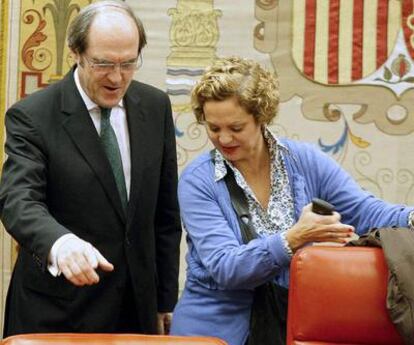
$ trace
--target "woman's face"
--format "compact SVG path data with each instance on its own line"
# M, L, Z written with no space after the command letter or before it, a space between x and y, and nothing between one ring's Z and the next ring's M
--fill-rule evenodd
M221 101L207 101L203 107L205 118L205 123L208 135L214 146L222 153L225 158L233 163L237 162L248 161L256 156L253 156L262 149L264 141L260 125L256 122L255 118L239 105L238 100L234 97Z

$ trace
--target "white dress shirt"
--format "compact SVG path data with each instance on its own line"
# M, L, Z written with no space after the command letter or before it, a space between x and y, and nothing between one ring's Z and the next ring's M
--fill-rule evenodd
M123 100L121 99L118 105L112 108L110 119L110 121L116 135L120 151L124 174L128 200L130 191L131 173L130 145L126 111L123 105ZM98 134L100 134L101 120L101 115L99 106L91 100L89 96L85 92L82 87L79 80L78 70L74 70L74 77L77 88L88 110Z

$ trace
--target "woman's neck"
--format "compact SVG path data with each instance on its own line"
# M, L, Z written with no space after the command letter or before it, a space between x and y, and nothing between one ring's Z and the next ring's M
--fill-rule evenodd
M270 164L270 154L264 138L260 142L258 146L249 158L244 160L234 162L233 164L244 176L248 175L251 176L255 176L260 175L269 168Z
M256 198L264 210L267 209L270 197L271 186L270 159L270 152L264 140L260 143L260 148L253 153L249 159L241 161L235 162L234 166L240 171Z

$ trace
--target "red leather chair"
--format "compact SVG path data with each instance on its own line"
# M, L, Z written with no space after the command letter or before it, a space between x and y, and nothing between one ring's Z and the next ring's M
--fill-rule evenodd
M388 315L386 308L387 277L388 271L382 250L378 248L358 247L332 247L314 246L305 248L298 252L292 260L290 274L287 341L287 345L332 345L336 344L347 345L394 345L404 344Z
M146 335L130 334L94 334L78 333L74 334L70 333L52 333L48 334L26 334L11 336L5 339L0 343L3 345L227 345L227 343L217 338L209 337L193 337L171 336Z

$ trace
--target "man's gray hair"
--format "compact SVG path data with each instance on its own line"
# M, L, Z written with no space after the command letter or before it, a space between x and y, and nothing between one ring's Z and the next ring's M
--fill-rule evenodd
M69 48L74 52L78 54L81 54L85 52L88 46L88 36L91 25L96 15L99 13L107 11L116 10L122 11L131 17L135 23L138 31L139 37L138 55L140 55L143 48L147 43L145 30L141 21L134 13L130 6L122 1L106 0L93 3L83 8L71 23L69 27L67 40Z

